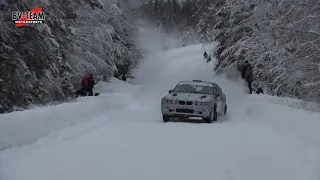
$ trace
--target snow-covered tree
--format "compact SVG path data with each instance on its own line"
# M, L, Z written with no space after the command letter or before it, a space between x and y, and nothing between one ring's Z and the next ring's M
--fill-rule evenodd
M207 43L212 42L213 39L211 37L213 33L212 31L212 27L211 27L209 22L208 21L208 17L207 19L205 15L199 20L199 23L197 25L197 29L198 29L197 33L199 34L200 38L200 42L203 43Z
M32 103L42 104L54 101L65 101L74 94L74 92L80 85L83 75L90 72L98 77L102 77L107 80L114 75L114 72L121 70L124 64L128 64L132 67L137 64L141 56L135 46L133 25L128 22L125 12L114 3L121 2L121 0L113 2L111 1L89 0L80 0L76 2L69 0L52 0L48 1L28 0L19 0L9 3L6 1L0 1L0 20L1 24L0 33L0 75L1 82L0 99L0 113L13 110L13 106L20 107L25 107ZM47 15L44 24L37 24L27 25L21 28L15 28L11 19L6 17L11 17L12 9L17 9L23 11L28 11L32 7L42 7Z
M254 65L255 81L255 86L263 86L270 94L293 97L297 97L306 100L315 100L320 101L319 78L319 47L320 29L319 22L320 6L319 2L311 0L284 0L262 1L257 0L251 1L246 1L228 0L222 5L217 14L222 19L215 25L216 31L220 33L215 37L220 43L217 55L219 62L216 69L220 71L225 71L234 64L244 59L248 60Z

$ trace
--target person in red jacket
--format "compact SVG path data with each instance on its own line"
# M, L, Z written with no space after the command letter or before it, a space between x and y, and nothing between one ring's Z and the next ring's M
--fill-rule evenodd
M89 77L86 75L85 75L82 80L81 87L81 89L84 93L83 92L84 96L87 96L88 92L89 82Z
M82 81L82 89L85 93L85 96L93 96L93 88L95 84L93 77L93 76L92 72L89 76L85 75Z
M97 96L100 94L98 93L93 94L93 88L95 84L93 77L93 76L92 72L89 76L87 75L86 75L83 77L81 85L81 89L80 89L75 92L76 96L76 97L83 96Z

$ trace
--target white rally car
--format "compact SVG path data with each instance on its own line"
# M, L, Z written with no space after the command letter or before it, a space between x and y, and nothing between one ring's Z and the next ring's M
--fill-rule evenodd
M217 84L213 82L197 80L192 81L183 81L179 82L173 90L169 90L169 94L165 96L161 99L161 109L163 116L163 121L168 122L173 117L181 117L185 118L194 117L201 117L205 122L210 123L217 120L219 116L227 114L227 107L226 96L221 89Z

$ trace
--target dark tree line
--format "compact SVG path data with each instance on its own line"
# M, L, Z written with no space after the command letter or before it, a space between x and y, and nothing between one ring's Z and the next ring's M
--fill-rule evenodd
M166 31L174 30L173 29L177 28L179 24L181 24L182 11L182 7L181 6L177 0L166 0L168 1L160 0L151 0L147 3L143 4L141 8L148 19L153 21L156 20L157 27L161 25Z
M178 32L182 34L182 41L187 41L193 37L190 36L197 36L197 41L203 43L212 42L214 33L213 32L213 28L217 21L215 14L217 13L217 7L222 5L222 0L186 0L181 2L177 0L150 0L142 5L141 9L147 19L156 23L157 26L162 28L166 33L174 32Z

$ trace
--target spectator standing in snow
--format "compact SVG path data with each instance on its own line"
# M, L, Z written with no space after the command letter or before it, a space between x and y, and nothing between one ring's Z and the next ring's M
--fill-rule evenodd
M122 79L124 81L126 81L127 78L125 73L123 73L122 76L121 80Z
M93 76L92 72L89 76L87 75L85 75L82 81L81 87L82 85L82 91L83 91L85 96L93 96L93 88L95 84L93 77Z
M205 50L203 57L204 55L204 57L206 60L208 56L206 51Z
M249 89L249 93L252 94L252 88L253 74L253 70L251 64L246 60L242 68L241 73L242 79L245 79L247 83Z
M93 77L93 76L92 72L88 78L88 91L87 89L88 93L88 96L93 96L93 88L95 84Z
M89 76L85 75L82 80L81 87L82 92L83 90L83 95L86 96L88 92L88 77Z
M259 87L256 92L257 94L261 94L259 93L264 94L263 90L262 89L262 88Z

